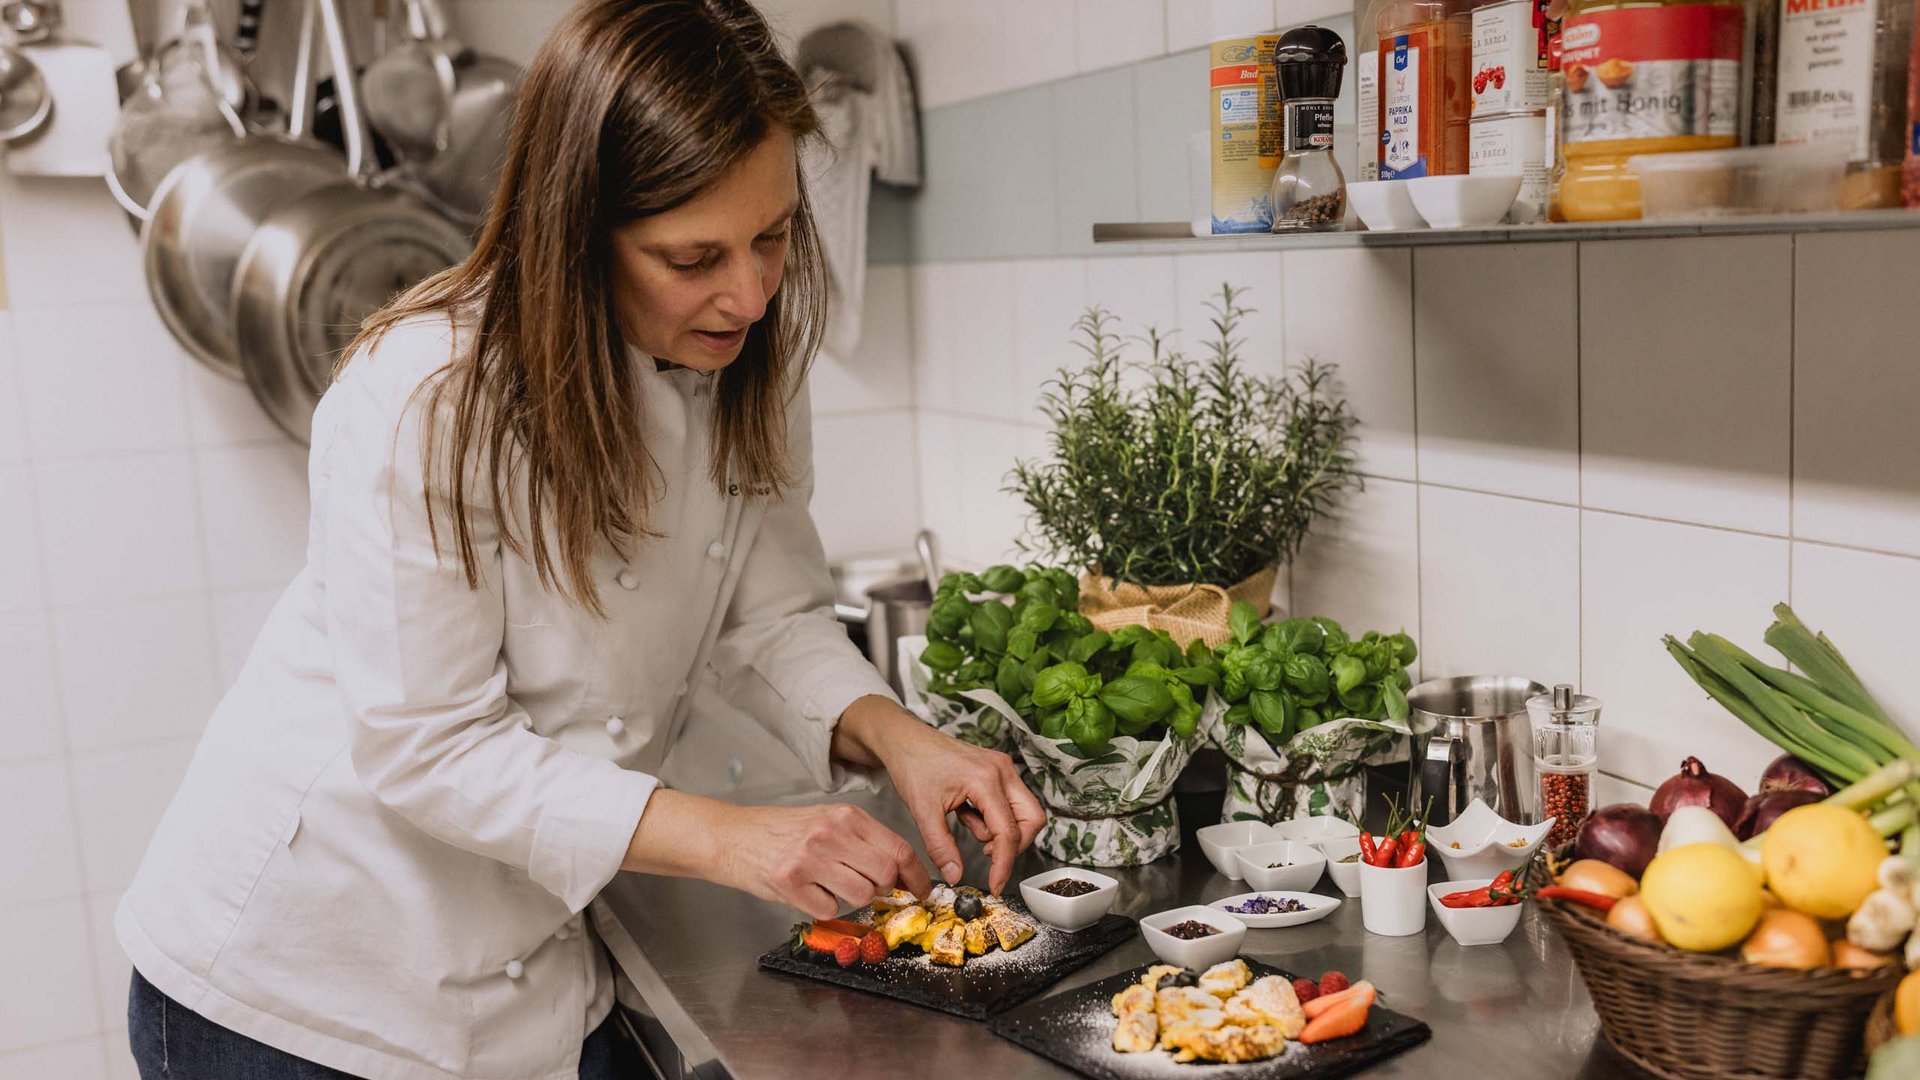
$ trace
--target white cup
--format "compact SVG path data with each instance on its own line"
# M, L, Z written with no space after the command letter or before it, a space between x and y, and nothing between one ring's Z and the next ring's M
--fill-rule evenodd
M1363 925L1369 933L1385 936L1408 936L1423 932L1427 910L1428 867L1424 860L1420 865L1406 868L1377 867L1363 861L1360 871Z

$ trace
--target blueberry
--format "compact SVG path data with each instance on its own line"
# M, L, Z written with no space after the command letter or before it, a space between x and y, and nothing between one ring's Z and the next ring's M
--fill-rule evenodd
M979 897L969 894L960 894L954 904L954 912L958 918L969 921L980 917L983 913L983 906Z
M1198 977L1192 970L1184 969L1167 977L1163 985L1175 987L1189 987L1197 985Z

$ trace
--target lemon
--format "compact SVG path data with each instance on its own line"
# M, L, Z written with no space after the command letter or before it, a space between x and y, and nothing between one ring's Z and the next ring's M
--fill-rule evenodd
M1896 991L1894 1014L1897 1031L1903 1035L1913 1035L1920 1032L1920 971L1904 976Z
M1878 868L1888 853L1884 841L1860 813L1824 804L1812 804L1788 810L1762 834L1762 856L1768 885L1787 907L1821 919L1846 919L1878 886Z
M1762 890L1746 860L1732 850L1715 843L1697 843L1674 848L1660 854L1647 866L1640 883L1640 894L1661 935L1673 946L1690 951L1715 951L1737 944L1747 936L1762 915Z

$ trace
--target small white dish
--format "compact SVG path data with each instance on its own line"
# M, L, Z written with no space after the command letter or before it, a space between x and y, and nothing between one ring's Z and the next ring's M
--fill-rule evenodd
M1361 863L1357 858L1352 862L1341 862L1350 855L1357 856L1360 851L1358 837L1341 840L1331 840L1319 845L1327 859L1327 872L1341 892L1348 898L1360 897L1362 891L1360 867Z
M1415 207L1404 180L1351 181L1346 187L1350 205L1369 231L1388 231L1424 228L1428 224Z
M1261 896L1276 900L1293 900L1303 904L1306 910L1258 915L1226 911L1231 916L1254 929L1281 928L1306 924L1325 918L1342 905L1341 899L1303 891L1262 890L1258 892L1244 893L1214 901L1209 905L1224 910Z
M1326 866L1326 855L1318 848L1308 843L1284 840L1250 845L1236 849L1234 853L1239 863L1240 877L1255 888L1265 891L1287 890L1304 892L1311 889L1319 880Z
M1451 823L1427 829L1429 851L1438 853L1445 864L1449 878L1456 881L1471 878L1490 879L1504 870L1517 869L1533 857L1554 824L1554 817L1536 825L1522 825L1507 821L1476 797ZM1525 840L1521 847L1509 846L1514 840Z
M1117 896L1119 884L1114 878L1079 867L1062 867L1029 877L1020 883L1021 895L1028 909L1040 921L1061 931L1076 932L1095 924L1108 912ZM1094 891L1071 897L1048 892L1044 887L1065 878L1076 878L1097 886Z
M1273 826L1255 821L1221 823L1200 828L1196 835L1203 852L1219 873L1235 881L1242 880L1241 872L1234 855L1234 849L1277 839Z
M1361 863L1363 925L1368 933L1389 937L1398 937L1419 934L1424 930L1425 916L1424 898L1429 866L1424 859L1420 865L1406 868L1380 867Z
M1358 826L1339 817L1328 815L1316 815L1277 822L1273 826L1277 839L1295 841L1320 846L1330 841L1346 839L1357 839L1360 831Z
M1480 174L1420 177L1405 181L1414 206L1427 222L1436 228L1488 228L1503 222L1519 193L1522 177L1518 175Z
M1443 925L1458 944L1468 946L1497 944L1505 940L1517 926L1524 903L1516 903L1495 907L1473 908L1450 908L1441 903L1441 897L1456 892L1478 889L1491 883L1492 877L1436 883L1428 887L1429 904Z
M1163 962L1199 971L1235 957L1247 932L1247 925L1234 916L1212 906L1192 905L1155 913L1140 920L1141 934L1153 952ZM1214 927L1221 932L1190 940L1177 938L1165 932L1167 928L1190 920Z

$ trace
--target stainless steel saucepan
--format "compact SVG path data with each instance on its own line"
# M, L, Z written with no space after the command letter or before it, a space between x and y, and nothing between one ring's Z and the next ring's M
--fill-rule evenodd
M1431 824L1449 823L1476 797L1509 821L1532 823L1536 783L1533 762L1533 743L1526 703L1529 698L1549 692L1544 686L1523 677L1495 676L1465 676L1430 680L1414 686L1407 694L1420 788L1415 793L1417 806L1432 798Z

